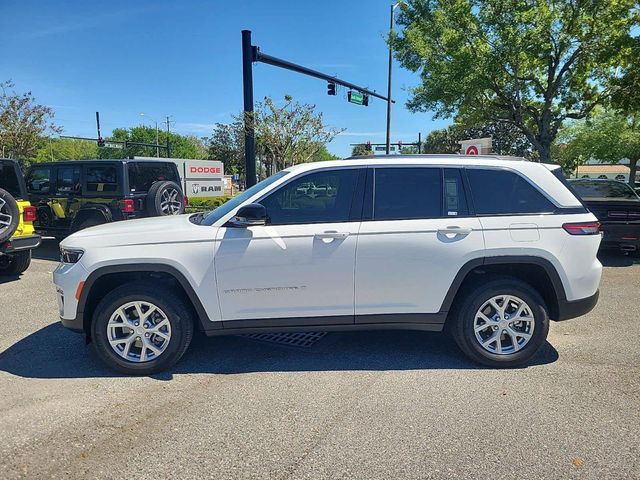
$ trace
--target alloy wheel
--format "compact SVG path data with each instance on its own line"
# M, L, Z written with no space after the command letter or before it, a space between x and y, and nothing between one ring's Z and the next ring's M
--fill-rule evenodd
M172 188L170 188L163 191L161 195L161 199L160 206L162 211L164 215L175 215L180 213L181 207L182 205L178 198L179 196L179 190Z
M0 234L2 234L9 229L13 221L13 215L12 215L7 202L4 199L0 198Z
M138 363L154 360L160 356L166 349L171 339L171 326L167 316L160 308L149 302L141 301L127 303L118 308L111 316L107 325L107 338L113 350L121 357L128 361Z
M535 325L535 320L532 309L524 300L512 295L497 295L486 301L476 312L473 325L475 336L482 348L491 353L502 355L512 354L521 350L528 344L532 337Z

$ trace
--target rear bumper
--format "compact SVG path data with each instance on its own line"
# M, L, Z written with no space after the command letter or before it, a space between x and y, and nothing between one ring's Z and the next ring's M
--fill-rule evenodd
M586 314L592 310L598 302L599 294L599 290L597 290L594 295L574 301L563 300L559 301L558 308L558 318L554 318L553 320L560 321L572 319Z
M17 237L13 238L3 244L0 248L0 252L5 253L12 253L24 250L28 250L37 248L41 243L42 239L41 239L40 235L29 235L31 236Z
M602 222L601 229L604 233L601 246L604 248L622 248L626 250L631 250L640 249L640 222Z

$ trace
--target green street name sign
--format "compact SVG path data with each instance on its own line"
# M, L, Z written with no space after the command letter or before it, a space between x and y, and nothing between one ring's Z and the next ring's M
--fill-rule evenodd
M349 91L348 94L348 101L355 104L359 105L363 105L364 101L364 96L362 93L355 91Z

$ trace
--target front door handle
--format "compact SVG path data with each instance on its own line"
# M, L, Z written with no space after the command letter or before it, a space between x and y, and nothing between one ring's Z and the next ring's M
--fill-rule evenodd
M438 233L448 235L454 234L457 235L469 235L473 229L458 227L460 226L448 226L445 228L438 229Z
M348 237L349 236L349 232L327 231L325 231L320 233L316 233L314 236L319 239L323 240L344 239Z

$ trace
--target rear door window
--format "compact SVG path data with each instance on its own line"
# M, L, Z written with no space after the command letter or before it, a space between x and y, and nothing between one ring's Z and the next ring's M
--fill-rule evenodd
M153 183L160 181L171 181L180 184L179 178L177 174L177 169L174 164L161 162L129 162L128 166L129 184L130 192L147 192Z
M525 214L548 213L552 212L557 208L545 196L526 180L519 175L511 171L492 169L467 169L475 211L479 215L502 215Z
M18 199L22 199L22 194L19 179L16 171L16 167L13 163L8 163L0 162L0 188L1 188L9 192L14 198Z
M443 198L442 191L441 168L419 167L415 168L376 168L375 173L373 199L373 220L425 219L441 217L442 209L441 205Z
M58 166L56 176L56 193L66 195L73 194L77 194L81 192L81 166Z
M92 193L113 193L118 191L117 169L115 165L85 165L85 173L86 191Z
M50 192L51 186L51 166L33 166L29 172L26 180L28 192L32 194L46 194Z

